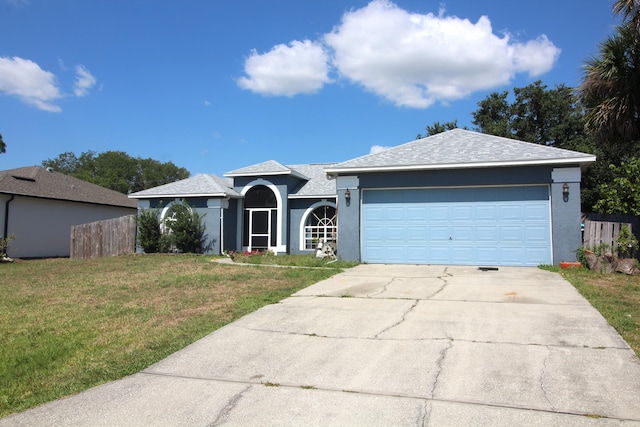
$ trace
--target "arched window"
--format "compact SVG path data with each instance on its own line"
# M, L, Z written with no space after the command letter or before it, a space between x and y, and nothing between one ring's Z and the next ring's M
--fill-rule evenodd
M304 249L311 250L316 249L319 241L336 243L337 231L337 223L336 208L328 205L322 205L310 212L306 219L304 229Z

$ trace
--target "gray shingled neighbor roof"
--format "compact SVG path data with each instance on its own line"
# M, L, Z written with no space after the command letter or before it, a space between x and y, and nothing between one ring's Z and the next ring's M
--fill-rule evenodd
M31 197L52 199L87 203L120 207L135 208L137 204L135 200L131 200L124 194L66 175L37 166L32 166L0 171L0 193Z
M455 129L388 149L379 153L367 155L325 168L325 172L334 175L338 173L362 171L390 171L482 167L553 164L585 164L595 161L595 156L588 154L500 137L459 129Z
M215 175L200 174L192 177L156 187L134 193L129 195L130 198L138 199L164 197L178 198L181 197L199 197L203 196L212 197L228 197L237 198L242 196L231 188L232 184L231 180L219 177Z

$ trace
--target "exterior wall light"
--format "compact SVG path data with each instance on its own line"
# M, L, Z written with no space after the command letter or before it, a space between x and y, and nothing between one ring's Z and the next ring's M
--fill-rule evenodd
M350 204L351 197L351 193L349 189L347 188L344 195L347 206L351 205Z
M568 183L566 182L565 182L562 187L563 199L564 202L568 202L569 196L569 192L570 188Z

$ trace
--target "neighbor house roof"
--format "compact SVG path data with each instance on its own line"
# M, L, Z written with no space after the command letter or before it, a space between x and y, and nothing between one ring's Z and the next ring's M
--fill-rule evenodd
M131 208L136 208L136 202L128 199L126 195L67 175L37 166L32 166L0 171L0 193L23 196L61 200Z
M455 129L388 149L381 152L360 157L325 168L326 174L335 175L341 173L364 172L403 171L437 169L519 166L533 165L587 164L595 161L596 157L589 154L479 133L461 129Z
M165 197L169 198L192 197L228 197L237 198L242 196L231 188L232 182L230 180L213 175L205 174L200 174L195 176L149 189L130 194L129 198L139 199Z
M297 171L274 160L270 160L268 161L238 169L225 173L224 176L229 177L252 176L282 175L292 175L302 179L309 179Z

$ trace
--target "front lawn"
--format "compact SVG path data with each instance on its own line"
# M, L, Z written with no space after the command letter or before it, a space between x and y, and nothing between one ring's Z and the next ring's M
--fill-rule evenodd
M211 257L191 255L132 255L88 260L57 259L22 261L0 265L2 296L0 300L0 416L23 410L139 371L230 322L267 304L274 303L313 283L339 273L340 269L295 269L230 265L211 263Z

